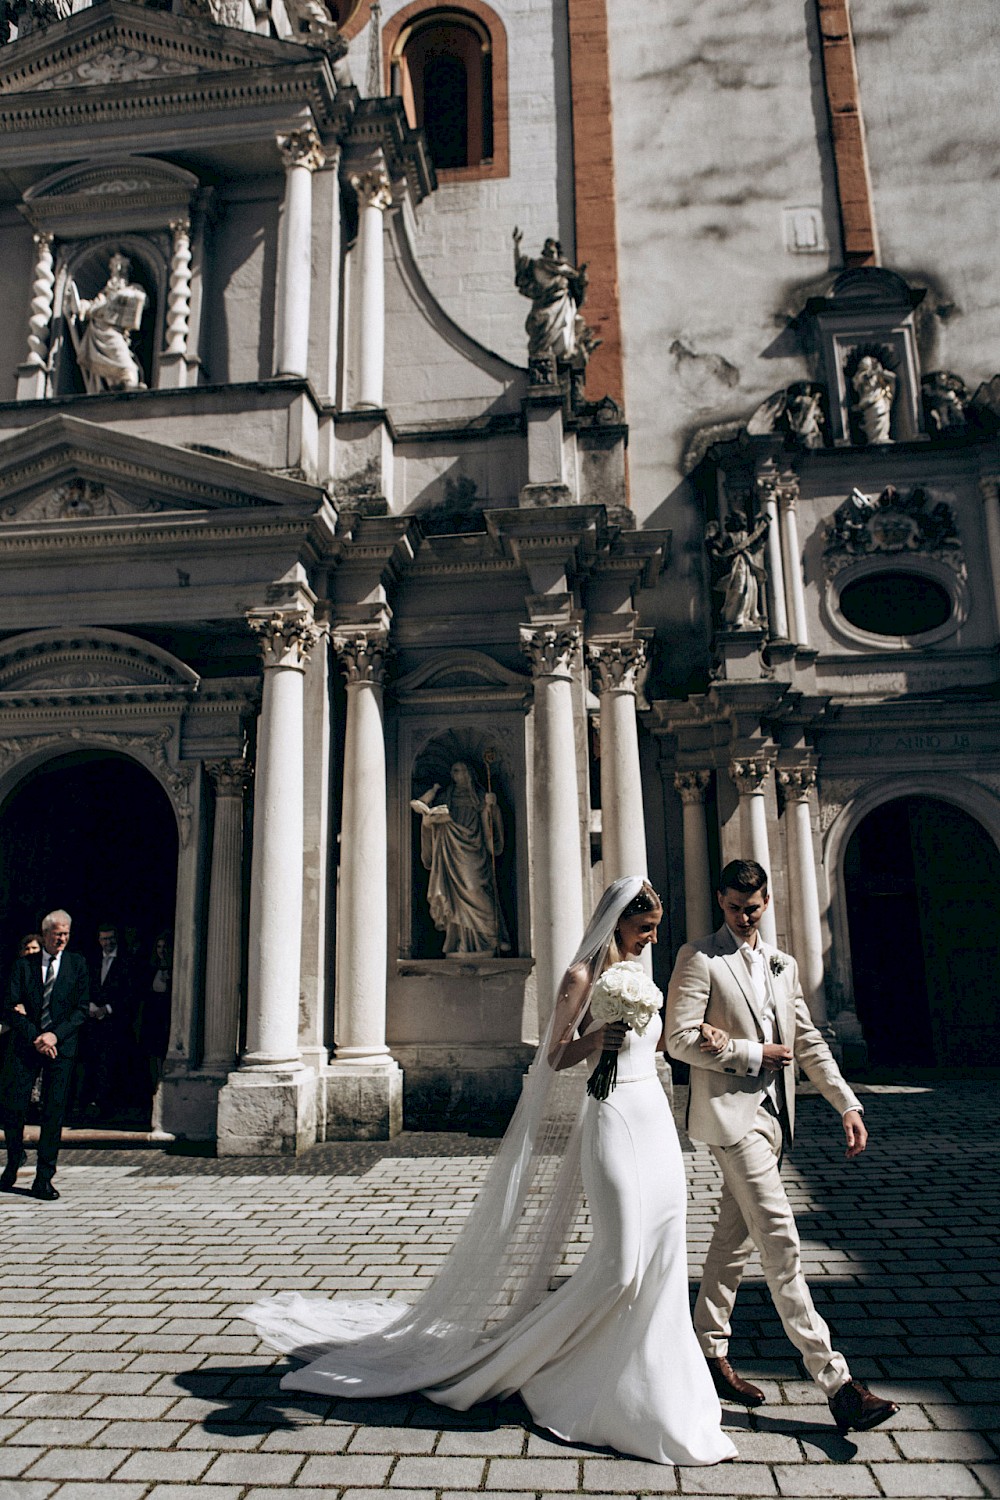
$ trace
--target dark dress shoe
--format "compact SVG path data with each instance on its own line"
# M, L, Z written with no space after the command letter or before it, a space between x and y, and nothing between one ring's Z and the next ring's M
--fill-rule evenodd
M899 1411L898 1405L891 1401L877 1397L857 1381L852 1379L839 1389L828 1403L841 1436L851 1430L866 1431L880 1424Z
M29 1191L31 1196L42 1201L54 1201L60 1198L59 1192L52 1186L51 1182L36 1178Z
M0 1192L5 1192L10 1193L15 1191L17 1172L16 1168L7 1167L0 1175Z
M764 1404L766 1397L760 1389L739 1376L725 1357L706 1357L707 1362L717 1394L722 1398L753 1408Z

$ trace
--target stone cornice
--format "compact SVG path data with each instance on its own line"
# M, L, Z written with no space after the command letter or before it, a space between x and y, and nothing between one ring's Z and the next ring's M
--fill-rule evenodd
M46 522L20 526L15 523L0 529L0 559L15 556L50 556L61 551L76 556L134 549L216 546L229 542L269 542L282 538L310 540L317 558L326 554L333 535L326 517L313 512L297 513L255 510L244 514L229 512L224 519L210 513L130 518L123 525L120 518L91 522Z
M380 147L384 153L389 174L394 179L405 177L415 204L419 203L437 187L437 179L422 130L415 130L409 125L400 99L393 97L362 99L353 90L341 92L354 95L357 105L343 139L346 153L353 148L368 153ZM345 156L344 169L349 175L354 169L349 158Z

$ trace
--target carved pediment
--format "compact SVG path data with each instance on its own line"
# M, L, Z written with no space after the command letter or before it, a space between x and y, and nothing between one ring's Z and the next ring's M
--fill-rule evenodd
M47 491L19 506L15 503L5 506L0 512L0 523L83 520L148 513L168 512L180 508L152 498L141 500L128 499L97 481L77 478Z
M531 684L529 679L504 667L483 652L455 650L442 652L396 682L393 688L394 694L400 701L423 705L433 702L470 703L479 700L496 703L523 699L530 692Z
M198 675L181 661L157 647L121 633L95 628L77 631L43 630L12 638L0 646L0 694L7 698L57 700L86 693L88 698L124 690L128 695L161 696L164 692L193 689L199 683Z

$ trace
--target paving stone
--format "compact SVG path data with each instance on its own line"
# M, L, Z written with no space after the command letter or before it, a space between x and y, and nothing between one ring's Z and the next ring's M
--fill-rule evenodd
M71 1482L62 1485L57 1493L66 1500L138 1500L144 1493L146 1486L140 1483L116 1483L83 1481Z
M783 1495L814 1496L849 1497L878 1495L879 1491L870 1469L851 1463L811 1464L805 1467L782 1465L776 1466L774 1472L780 1491Z
M25 1477L67 1480L99 1480L106 1479L119 1468L129 1456L126 1451L109 1449L53 1449L41 1456Z
M613 1458L604 1459L590 1458L583 1462L583 1489L588 1492L600 1492L617 1495L640 1492L659 1492L672 1494L677 1492L676 1472L673 1467L635 1459Z
M45 1500L56 1490L56 1484L52 1482L17 1479L0 1479L0 1500Z
M313 1485L324 1488L331 1486L382 1486L387 1478L393 1463L392 1456L379 1457L372 1455L345 1455L334 1456L311 1456L297 1477L297 1485Z
M930 1432L899 1433L897 1442L904 1457L908 1459L944 1459L965 1461L992 1460L997 1457L996 1451L988 1440L979 1433L950 1430L939 1432ZM994 1412L994 1421L999 1420Z
M316 1424L296 1425L270 1431L260 1446L260 1452L282 1452L336 1454L345 1450L354 1430L352 1425Z
M40 1457L47 1451L41 1448L26 1448L0 1447L0 1479L14 1478L23 1473Z
M679 1469L681 1494L710 1494L730 1496L753 1495L773 1495L777 1493L775 1478L770 1468L764 1464L753 1464L734 1461L708 1467L698 1468L686 1467Z
M973 1463L970 1467L978 1480L983 1486L987 1495L993 1497L1000 1496L1000 1464L987 1464Z
M151 1481L193 1482L197 1480L212 1461L211 1454L199 1452L183 1452L171 1450L134 1453L115 1475L116 1479Z
M219 1455L201 1480L202 1484L237 1484L288 1485L302 1462L301 1456L294 1454L265 1454L256 1452L239 1454L233 1453Z
M400 1458L390 1478L390 1484L394 1489L398 1487L411 1489L466 1488L476 1489L481 1485L484 1469L484 1461L477 1457L443 1457L404 1456ZM532 1488L543 1487L540 1483Z
M398 1454L429 1454L434 1450L437 1434L430 1429L402 1427L394 1428L361 1426L354 1434L347 1446L348 1453L377 1453L392 1452ZM477 1449L465 1448L464 1453L475 1453Z
M884 1494L889 1497L926 1497L935 1496L962 1497L982 1495L982 1489L971 1470L959 1463L904 1463L892 1465L874 1464L873 1470Z

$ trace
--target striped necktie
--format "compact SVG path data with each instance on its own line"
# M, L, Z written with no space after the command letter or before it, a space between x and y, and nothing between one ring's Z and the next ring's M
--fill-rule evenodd
M40 1020L41 1032L49 1031L52 1022L51 1005L51 998L56 980L56 955L48 955L48 966L43 985L42 1006Z

